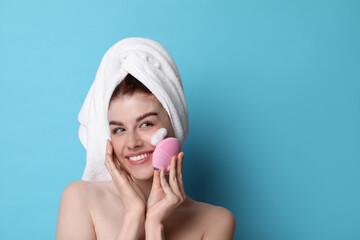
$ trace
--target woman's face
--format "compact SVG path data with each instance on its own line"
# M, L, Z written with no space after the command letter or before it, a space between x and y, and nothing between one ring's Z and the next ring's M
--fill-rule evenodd
M124 96L111 102L109 107L108 114L109 125L111 134L111 139L114 149L114 160L118 160L121 166L136 179L141 180L145 180L151 178L154 170L152 164L152 153L156 147L151 144L151 137L159 128L166 128L168 132L167 137L174 137L174 134L170 119L162 106L155 96L142 93L134 93L134 96Z

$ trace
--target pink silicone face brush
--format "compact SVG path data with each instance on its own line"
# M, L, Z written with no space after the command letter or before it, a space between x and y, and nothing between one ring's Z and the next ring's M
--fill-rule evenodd
M167 131L164 127L152 135L151 141L153 145L157 146L156 147L153 153L152 160L154 169L159 170L161 170L164 166L167 173L170 171L171 159L172 157L177 155L180 151L180 143L178 139L172 137L163 139L167 135Z

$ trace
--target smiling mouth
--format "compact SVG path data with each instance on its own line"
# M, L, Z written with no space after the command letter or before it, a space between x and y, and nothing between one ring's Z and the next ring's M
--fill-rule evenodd
M133 162L139 161L143 160L149 156L152 152L148 152L148 153L141 154L137 156L127 157L128 159L129 160Z
M147 154L142 154L138 156L130 157L129 158L130 161L139 161L147 157L150 153L145 153Z

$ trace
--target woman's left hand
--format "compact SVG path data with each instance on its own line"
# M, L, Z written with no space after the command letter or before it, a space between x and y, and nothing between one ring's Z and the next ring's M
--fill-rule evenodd
M153 183L152 187L147 203L146 221L150 221L153 223L157 223L161 224L186 198L186 195L184 189L182 177L182 169L184 153L180 152L177 156L172 157L171 162L170 174L168 183L165 177L165 167L159 172L154 169Z

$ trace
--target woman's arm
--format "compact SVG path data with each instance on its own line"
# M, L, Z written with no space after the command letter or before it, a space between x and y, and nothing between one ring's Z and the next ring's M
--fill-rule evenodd
M92 219L88 209L87 198L87 193L86 186L81 181L77 181L71 183L67 185L63 192L61 197L58 216L56 230L56 234L55 239L58 240L96 240L96 235L93 226Z
M143 214L138 215L140 214L127 213L124 217L124 221L122 226L114 240L138 240L139 234L139 228L144 224L145 220Z
M147 221L145 224L146 239L150 239L163 240L165 239L164 232L164 228L163 224L159 223L156 223L151 221Z

